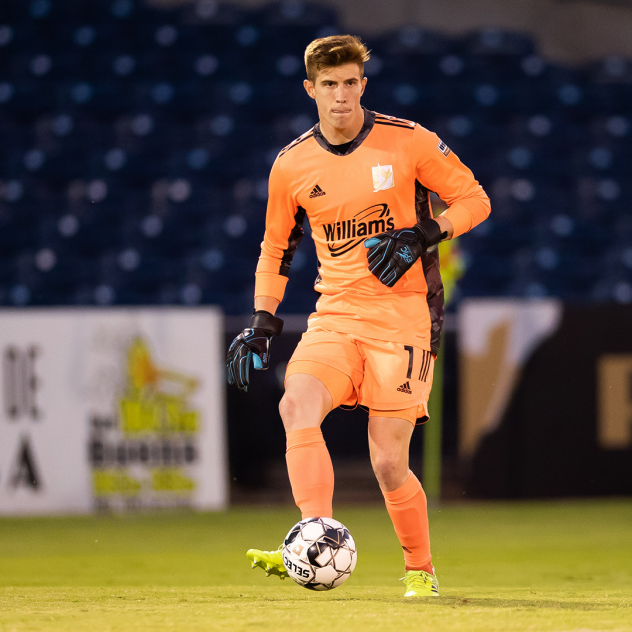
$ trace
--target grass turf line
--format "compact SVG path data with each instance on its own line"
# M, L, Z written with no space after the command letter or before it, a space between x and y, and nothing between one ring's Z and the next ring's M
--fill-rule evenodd
M309 631L354 630L453 630L632 631L632 501L505 503L446 506L430 512L434 559L441 585L441 598L403 600L401 551L383 507L341 508L335 516L349 527L359 547L359 564L350 581L330 593L313 593L249 567L244 553L249 547L275 548L299 515L294 509L234 509L224 514L184 514L0 520L0 630L228 630L298 628Z

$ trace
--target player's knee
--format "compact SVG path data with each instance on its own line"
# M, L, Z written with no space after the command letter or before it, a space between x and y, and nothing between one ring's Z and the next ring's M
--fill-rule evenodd
M286 392L281 399L279 403L279 412L283 421L284 425L291 424L293 420L297 418L298 414L298 407L296 399L290 394Z
M386 491L392 491L400 487L406 480L408 473L408 464L401 459L394 455L386 454L375 456L372 461L373 469L381 488Z
M322 407L319 401L314 401L310 398L298 392L287 390L283 396L279 404L279 410L286 432L303 428L312 427L318 427L322 421L322 417L319 413Z
M304 403L295 394L286 391L279 404L279 411L286 431L294 430L305 426L306 417L304 408Z
M379 480L392 477L393 474L397 469L398 464L395 459L387 455L381 455L374 458L372 463L374 472Z

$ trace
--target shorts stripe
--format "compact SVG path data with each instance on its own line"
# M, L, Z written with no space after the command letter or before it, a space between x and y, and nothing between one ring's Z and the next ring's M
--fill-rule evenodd
M419 378L420 381L426 382L427 380L430 364L431 356L431 352L424 350L423 351L422 363Z

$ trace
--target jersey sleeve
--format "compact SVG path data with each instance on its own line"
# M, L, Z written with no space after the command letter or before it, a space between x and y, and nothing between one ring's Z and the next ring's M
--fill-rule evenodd
M280 161L277 157L270 174L268 193L268 202L266 216L266 228L256 271L255 297L268 296L281 301L283 298L291 264L295 251L303 236L302 224L306 212L296 203L281 169Z
M488 197L472 173L446 145L439 138L436 134L418 125L414 129L413 144L413 156L416 166L416 177L423 186L436 193L448 204L448 208L443 214L451 223L454 229L454 238L469 231L488 217L491 209Z

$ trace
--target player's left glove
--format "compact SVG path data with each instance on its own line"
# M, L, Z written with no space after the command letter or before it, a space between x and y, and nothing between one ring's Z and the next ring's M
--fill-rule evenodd
M269 356L270 342L273 335L280 335L283 328L283 320L264 310L254 311L249 328L244 329L234 340L230 345L227 356L228 381L242 391L247 392L249 381L250 360L252 359L255 370L266 370L269 365Z
M368 250L367 255L370 272L388 287L393 287L397 282L423 254L439 243L447 234L441 231L438 223L432 219L423 220L411 228L390 230L368 239L363 243Z

